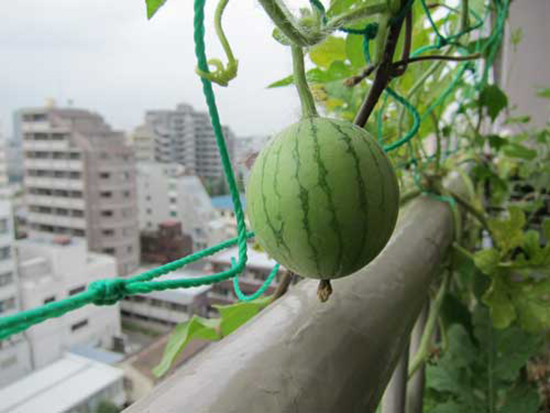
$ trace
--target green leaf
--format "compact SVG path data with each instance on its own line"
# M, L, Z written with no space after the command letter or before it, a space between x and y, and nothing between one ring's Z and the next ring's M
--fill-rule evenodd
M366 1L364 0L331 0L329 9L327 11L327 16L333 16L338 15L354 6L358 3L363 3Z
M500 256L499 251L493 248L477 251L474 255L474 262L477 267L485 274L490 276L495 273L500 262Z
M515 143L510 143L503 148L503 153L507 156L513 158L517 158L527 160L534 160L537 156L537 151L533 149L530 149L522 145Z
M363 52L363 36L352 34L348 34L345 41L345 47L347 59L349 60L354 68L362 68L366 66L366 63Z
M496 85L488 85L481 91L480 96L480 105L487 108L488 114L493 122L497 117L502 110L507 107L508 103L508 99L505 93Z
M511 43L514 47L515 50L523 38L523 31L522 27L519 27L512 30L511 29L510 37L510 41Z
M267 88L274 88L286 86L290 85L294 83L294 79L293 75L289 75L289 76L274 82L267 86Z
M329 68L333 62L346 60L346 47L344 38L331 36L320 44L315 46L310 50L309 55L311 61L321 68Z
M159 9L159 8L165 4L166 0L146 0L147 14L147 18L150 19L154 16Z
M531 121L531 117L527 115L524 116L510 117L503 123L506 124L525 124L530 122Z
M290 46L292 43L288 38L280 29L276 27L272 32L272 36L276 41L285 46Z
M428 413L470 413L470 406L465 406L455 401L450 400L443 403L439 404L433 409Z
M512 327L499 331L495 331L494 334L496 353L494 360L493 375L500 381L505 381L511 384L516 381L520 373L521 368L525 366L534 353L535 355L540 348L541 341L541 337L535 334L529 334L517 327Z
M489 145L493 148L498 151L500 148L508 143L507 139L501 137L497 135L490 135L486 138L489 140Z
M532 282L532 281L521 283L513 290L513 300L518 312L518 316L521 326L526 330L530 332L540 332L546 329L550 328L550 279L538 282Z
M550 99L550 88L542 88L544 89L540 89L537 93L537 97L548 99Z
M539 411L539 404L540 406L539 396L537 390L527 384L520 384L513 389L513 390L506 393L506 399L504 405L499 409L499 413L535 413Z
M247 302L241 302L227 306L215 305L214 307L219 311L221 319L221 333L225 336L230 334L238 328L256 315L259 311L270 303L271 297L261 297L255 300Z
M519 207L510 207L508 211L510 217L502 219L490 219L488 223L493 233L493 235L498 246L501 250L501 254L504 255L513 249L522 245L524 241L524 235L523 228L525 224L525 214Z
M165 348L162 360L153 370L153 374L157 377L164 375L171 367L177 357L186 346L192 339L217 340L221 338L219 331L221 319L207 319L202 317L194 316L191 319L175 327Z
M490 308L490 312L494 327L500 329L507 328L517 317L516 309L511 296L511 292L508 286L500 276L493 278L490 288L483 297L483 302Z

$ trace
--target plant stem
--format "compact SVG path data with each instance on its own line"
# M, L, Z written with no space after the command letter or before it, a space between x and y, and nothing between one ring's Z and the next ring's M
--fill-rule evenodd
M377 3L363 6L334 17L327 22L322 31L305 30L301 28L299 23L287 8L282 0L259 0L260 4L276 26L290 39L292 43L303 47L314 45L322 41L332 32L348 24L351 24L364 19L373 15L383 13L387 11L387 6L386 2Z
M299 96L302 108L302 117L305 118L314 117L318 116L313 97L307 83L307 80L305 74L303 49L299 46L294 45L290 47L292 51L293 68L294 80Z
M345 25L355 23L353 22L359 21L376 14L382 14L388 12L387 3L382 1L381 3L377 3L363 6L344 13L329 20L326 25L325 29L332 31L339 29Z
M364 127L377 102L384 91L390 80L393 67L393 58L403 23L403 19L390 26L389 31L385 45L382 60L379 62L374 62L379 64L374 80L369 93L360 108L354 120L355 124L361 127Z
M465 211L469 213L477 219L483 227L488 233L494 243L493 233L489 225L486 217L483 212L479 210L461 196L454 192L450 191L450 193L455 200L456 200L459 205L463 207Z
M220 0L215 12L214 22L217 35L228 59L230 62L234 62L235 59L228 41L223 30L221 22L224 10L228 3L228 0Z
M402 60L394 63L395 66L401 66L412 63L430 60L456 61L463 61L474 60L480 58L481 54L478 53L465 56L457 56L435 55L430 55L414 57L410 58L406 60Z
M431 112L431 116L434 126L435 133L436 139L436 151L435 155L436 167L436 172L439 172L440 168L441 154L441 137L439 127L439 122L434 112Z
M287 291L295 275L295 273L291 271L286 271L288 272L284 272L276 289L272 296L271 301L272 302L276 301L278 299L284 295Z
M462 0L461 16L461 20L460 31L464 32L468 30L469 22L469 0Z
M323 36L319 33L307 33L299 28L299 24L281 0L259 0L260 4L276 26L287 36L290 41L296 45L305 46L312 45L322 40Z
M418 369L426 360L429 355L431 340L436 327L439 313L449 282L451 276L450 272L447 272L444 277L443 282L440 287L435 299L432 304L424 332L417 352L414 356L409 368L408 374L409 380Z
M400 206L402 206L408 202L409 201L420 195L423 192L419 189L413 189L409 191L402 194L399 201Z

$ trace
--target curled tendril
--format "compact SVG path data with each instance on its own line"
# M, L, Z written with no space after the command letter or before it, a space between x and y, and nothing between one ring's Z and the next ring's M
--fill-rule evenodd
M215 67L215 72L207 72L202 70L197 67L195 71L199 76L222 86L227 86L229 82L237 76L238 66L238 61L234 56L226 36L223 30L221 22L223 13L228 2L228 0L220 0L216 9L214 21L215 25L216 33L221 43L228 60L226 67L220 59L208 59L208 65Z
M227 66L224 66L223 62L219 59L208 59L208 65L215 67L216 70L212 72L206 72L201 70L197 67L195 71L198 75L210 81L223 86L227 86L229 82L237 76L238 64L238 60L233 59L228 61Z

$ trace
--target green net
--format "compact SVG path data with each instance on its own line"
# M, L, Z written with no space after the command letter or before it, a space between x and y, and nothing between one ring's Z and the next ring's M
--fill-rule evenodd
M132 277L109 279L92 282L86 291L68 298L9 316L0 318L0 339L6 338L50 318L57 317L89 304L100 305L113 305L128 296L170 289L188 288L232 279L236 295L241 300L253 300L265 292L277 273L280 265L275 265L265 282L255 293L247 296L239 288L238 275L244 271L247 261L247 241L255 235L246 229L244 214L223 133L211 81L205 76L201 76L202 85L230 193L234 206L237 225L237 237L154 269ZM428 115L448 98L467 73L471 73L477 89L482 88L488 81L489 73L502 39L505 20L508 12L509 0L494 0L492 9L482 18L474 11L470 11L475 23L448 37L441 33L431 14L430 9L424 0L420 0L424 11L435 35L434 43L415 50L410 56L416 56L451 45L464 53L468 51L459 43L462 36L480 28L487 22L491 11L495 17L493 27L488 38L477 42L475 51L485 56L485 63L481 71L471 63L463 63L453 80L421 115L408 99L387 86L385 96L377 114L378 140L383 141L382 112L390 97L399 103L411 116L413 121L409 130L393 142L384 145L384 150L392 151L406 144L410 147L410 160L399 167L411 167L420 168L427 162L433 159L433 155L420 158L414 156L411 141ZM211 275L182 279L157 280L158 277L232 246L238 246L238 257L232 259L230 269ZM205 51L204 32L204 12L205 0L194 0L194 36L196 56L201 73L210 73ZM375 38L378 28L377 23L370 23L364 29L342 28L347 33L363 36L363 50L366 62L370 62L369 41ZM415 1L409 0L401 10L390 20L390 24L395 24L403 20ZM325 9L319 0L311 0L312 7L320 14L323 24L327 21ZM456 148L446 150L445 156L449 156L460 148L458 142ZM442 201L453 203L453 198L439 196ZM441 4L452 13L459 13L457 9ZM418 174L415 174L418 185Z

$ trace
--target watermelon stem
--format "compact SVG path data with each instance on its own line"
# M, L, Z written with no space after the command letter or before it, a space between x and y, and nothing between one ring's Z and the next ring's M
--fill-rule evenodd
M318 297L321 302L326 302L329 298L333 291L332 288L330 280L321 280L318 287L317 294Z
M302 118L318 117L319 115L317 111L313 97L308 85L305 73L304 62L304 57L302 48L299 46L291 45L294 75L294 80L299 96L302 108Z

